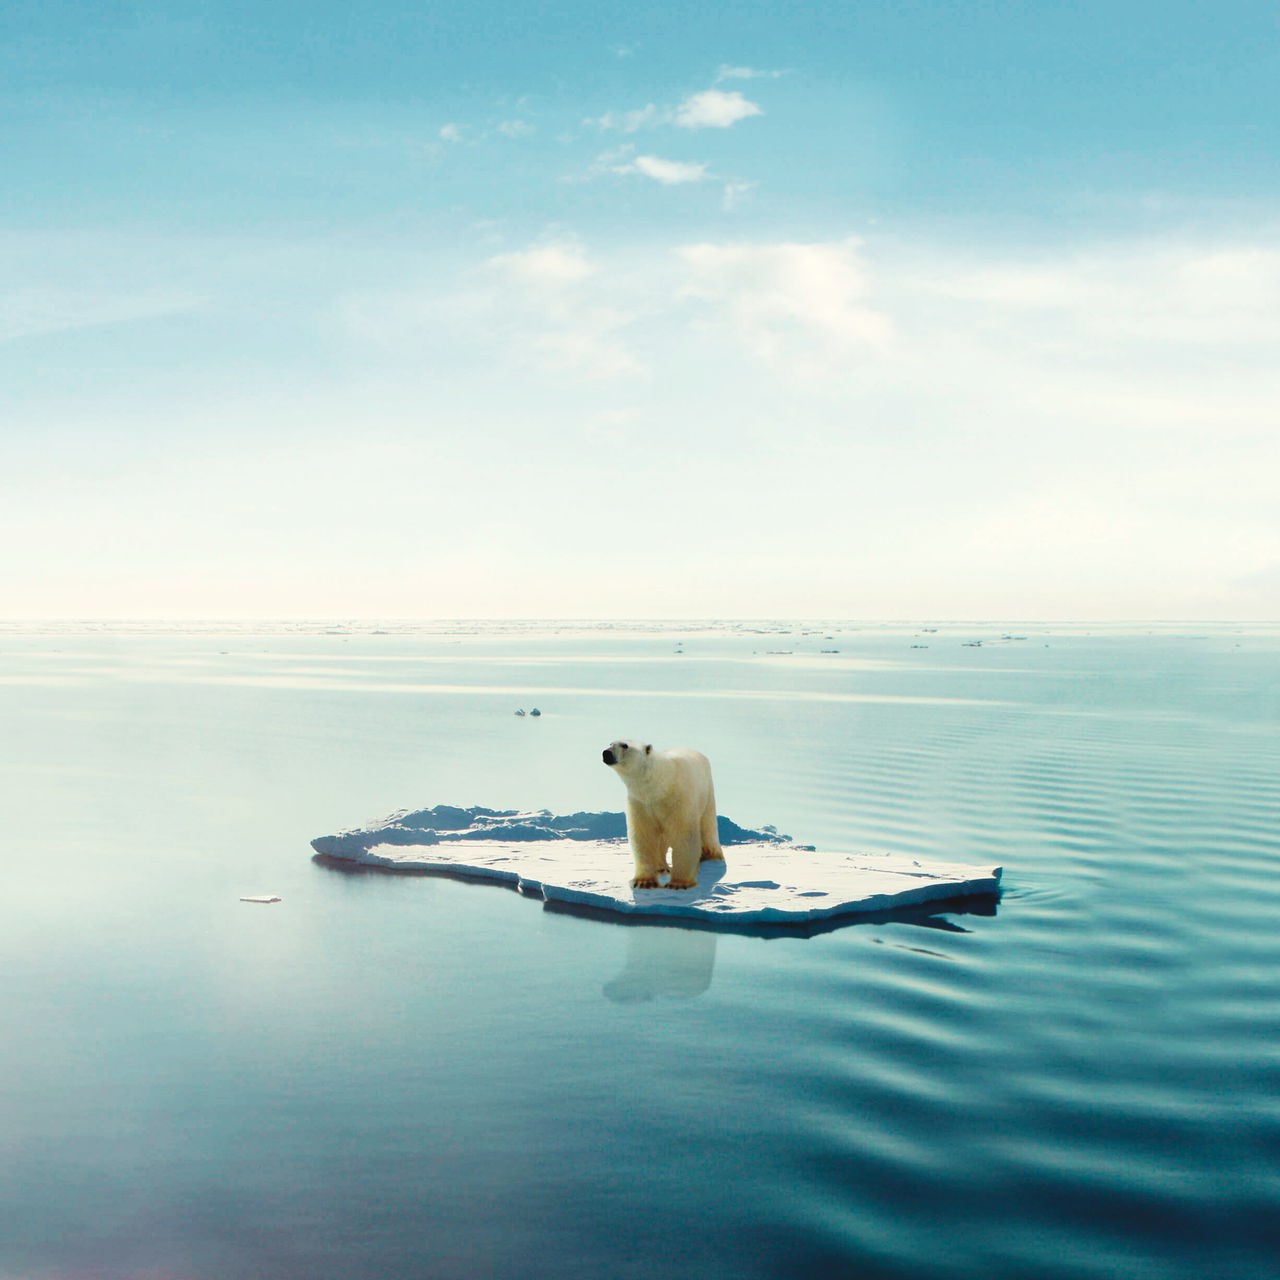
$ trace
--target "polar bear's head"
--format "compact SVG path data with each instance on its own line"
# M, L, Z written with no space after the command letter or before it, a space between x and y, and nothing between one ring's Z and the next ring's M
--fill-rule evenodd
M610 744L602 753L603 762L621 773L625 773L639 766L652 755L653 745L621 740Z

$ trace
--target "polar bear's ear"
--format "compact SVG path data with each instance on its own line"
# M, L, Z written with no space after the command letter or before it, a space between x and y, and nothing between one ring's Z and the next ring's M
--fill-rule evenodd
M650 755L652 751L652 745L648 743L645 747L645 754Z

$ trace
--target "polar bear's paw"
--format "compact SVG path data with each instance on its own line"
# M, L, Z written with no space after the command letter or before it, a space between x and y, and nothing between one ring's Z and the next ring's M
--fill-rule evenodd
M701 861L724 861L724 855L721 848L717 847L713 849L704 848L701 853Z
M633 878L630 883L630 888L637 889L656 888L660 887L656 877Z
M666 887L669 889L675 889L677 890L695 888L699 882L695 879L678 879L673 876L668 883Z

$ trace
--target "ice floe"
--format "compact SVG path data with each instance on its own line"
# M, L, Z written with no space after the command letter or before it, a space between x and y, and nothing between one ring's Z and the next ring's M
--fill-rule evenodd
M883 912L946 899L998 895L1001 867L964 865L884 853L835 853L796 844L772 829L746 830L722 816L718 819L727 861L702 863L696 889L631 889L632 860L625 838L625 819L622 813L581 813L559 816L546 812L441 806L401 811L367 826L312 840L312 846L320 855L387 870L424 871L503 882L548 902L629 915L738 925L802 924L841 916Z

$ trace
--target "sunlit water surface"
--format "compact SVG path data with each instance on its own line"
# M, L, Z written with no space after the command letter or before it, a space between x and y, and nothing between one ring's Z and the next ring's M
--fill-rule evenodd
M263 630L0 632L0 817L4 831L0 1006L0 1276L2 1280L477 1277L1242 1277L1273 1275L1280 1224L1280 633L1264 629L775 627L667 630L504 626ZM343 873L312 861L309 839L405 807L439 802L576 811L621 808L622 792L599 748L621 735L700 747L713 759L721 812L829 849L881 849L1006 867L999 908L846 924L811 936L724 935L561 914L507 889L430 877ZM238 901L278 893L274 907Z

